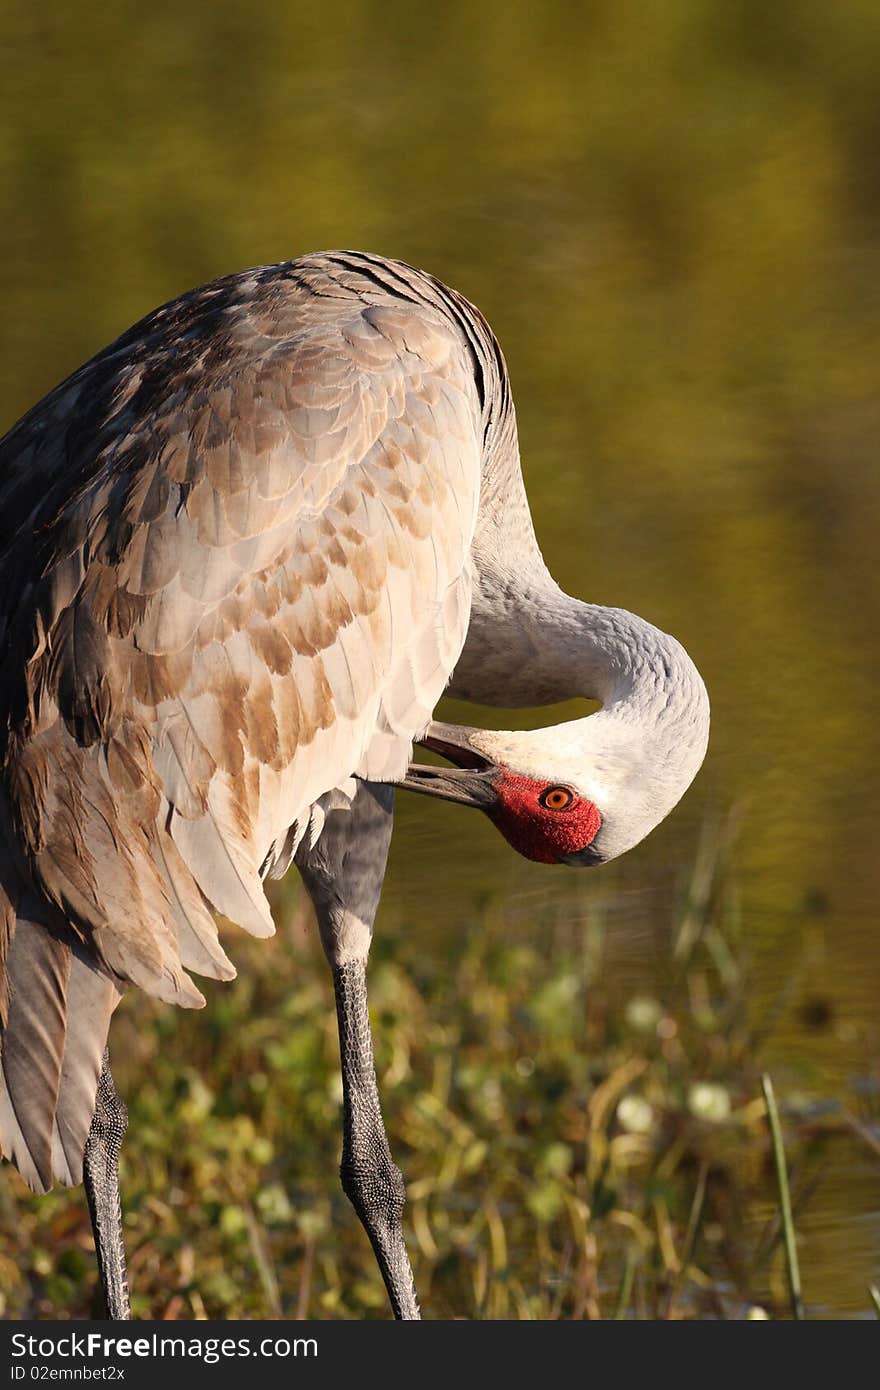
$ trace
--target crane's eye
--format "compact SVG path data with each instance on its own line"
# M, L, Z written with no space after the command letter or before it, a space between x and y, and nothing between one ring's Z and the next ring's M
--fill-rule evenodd
M555 811L560 811L568 808L574 800L574 796L570 789L562 786L553 786L544 790L539 797L539 804L545 808Z

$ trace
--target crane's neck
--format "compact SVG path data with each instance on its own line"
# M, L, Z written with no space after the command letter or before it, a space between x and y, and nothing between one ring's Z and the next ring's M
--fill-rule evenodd
M521 475L512 406L503 412L484 456L480 516L472 545L473 597L468 636L450 685L450 694L475 702L506 707L538 706L574 698L596 699L603 707L593 715L529 736L528 745L536 766L565 741L580 765L592 767L599 782L619 797L651 801L639 813L657 819L674 805L695 775L705 756L709 726L709 701L700 674L679 641L626 610L583 603L564 593L548 573L536 540Z
M515 413L505 363L498 344L481 315L458 297L445 292L478 366L483 404L483 450L480 507L471 549L473 596L468 635L448 693L474 702L509 707L542 705L579 697L598 700L602 710L569 726L586 757L594 750L606 767L616 767L618 779L628 782L648 761L683 792L702 761L708 736L709 708L704 682L681 644L646 621L622 609L586 604L563 593L547 571L536 539L520 468Z
M513 707L545 705L573 698L592 698L622 719L671 717L679 705L688 709L702 701L703 683L688 654L677 640L627 610L584 603L563 593L543 566L529 566L514 575L492 564L481 568L477 558L469 635L450 687L450 694L485 704Z

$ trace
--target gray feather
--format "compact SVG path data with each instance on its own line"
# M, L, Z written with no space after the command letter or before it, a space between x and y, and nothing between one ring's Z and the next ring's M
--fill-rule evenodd
M5 1154L12 1158L27 1183L37 1192L46 1192L53 1184L53 1128L61 1076L67 1017L67 985L71 960L69 946L49 934L43 926L19 915L7 958L10 999L8 1020L2 1035L2 1096L0 1100L0 1145Z

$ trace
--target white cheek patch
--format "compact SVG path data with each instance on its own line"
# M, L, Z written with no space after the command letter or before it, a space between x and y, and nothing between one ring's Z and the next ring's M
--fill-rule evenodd
M553 783L571 787L579 797L595 804L603 816L615 800L613 776L602 776L602 771L584 767L585 761L593 761L585 751L583 725L591 721L585 720L578 723L524 733L501 733L486 730L471 736L472 745L495 764L507 767L512 773L524 776L542 785Z
M573 783L572 784L581 796L590 801L604 812L614 804L614 794L610 784L604 783L595 777L592 777L585 781Z

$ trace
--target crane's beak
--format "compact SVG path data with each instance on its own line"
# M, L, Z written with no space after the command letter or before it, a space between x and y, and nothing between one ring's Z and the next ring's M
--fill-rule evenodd
M432 721L419 744L441 755L457 765L453 768L436 767L412 763L400 785L417 792L488 811L497 803L497 796L494 785L498 777L498 768L474 747L469 739L479 730Z

